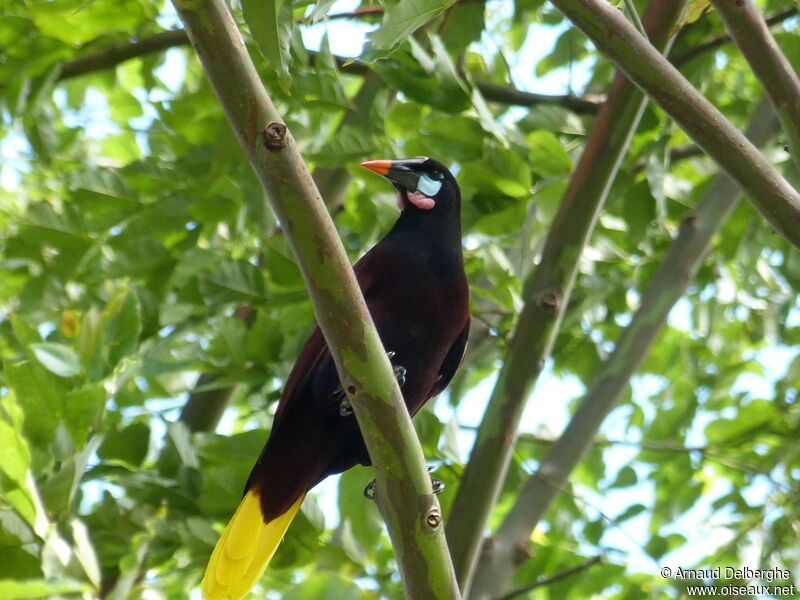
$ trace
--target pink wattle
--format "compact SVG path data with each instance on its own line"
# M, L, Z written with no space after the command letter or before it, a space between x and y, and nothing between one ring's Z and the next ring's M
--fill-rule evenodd
M432 209L435 205L435 201L431 198L420 192L416 191L408 193L407 197L410 202L419 208L423 210L428 210Z

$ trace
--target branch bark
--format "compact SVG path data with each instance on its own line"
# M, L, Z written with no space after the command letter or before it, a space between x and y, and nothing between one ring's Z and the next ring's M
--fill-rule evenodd
M566 483L569 475L591 445L602 422L615 404L663 326L672 307L684 293L707 252L712 238L718 231L739 200L741 192L729 178L720 174L695 208L683 219L678 236L671 246L662 265L652 278L642 297L641 304L631 322L618 339L613 352L598 370L600 374L590 387L566 429L545 455L537 472L529 478L481 559L474 586L476 593L469 597L482 600L496 597L509 582L518 565L517 557L528 547L531 534ZM778 126L773 112L766 101L761 101L748 130L748 136L760 146L776 133Z
M449 516L447 530L456 571L463 594L467 595L483 534L507 471L521 417L527 398L549 355L573 286L579 258L594 226L646 104L645 96L621 74L616 77L608 98L597 117L580 160L547 238L539 266L526 284L524 292L525 304L509 347L507 356L478 431L469 462ZM684 3L673 0L652 0L645 18L646 26L655 44L666 48L670 32L680 16Z
M800 81L794 69L777 45L769 30L768 26L752 0L711 0L713 4L722 18L731 36L761 83L772 104L786 134L791 156L800 170Z
M553 4L589 37L600 51L606 55L638 86L680 125L684 130L745 192L751 201L771 223L776 230L794 245L800 248L800 196L741 133L672 66L645 38L641 36L616 8L605 0L552 0Z
M333 355L344 388L352 405L376 471L378 505L387 523L408 598L451 599L459 597L444 536L439 507L432 490L422 452L390 364L371 319L340 240L293 139L261 83L238 30L224 0L172 0L236 136L253 167L285 231L309 289L317 318Z

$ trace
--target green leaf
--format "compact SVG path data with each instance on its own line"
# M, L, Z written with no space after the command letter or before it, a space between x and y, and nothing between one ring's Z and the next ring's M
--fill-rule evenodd
M42 580L36 580L24 581L5 579L0 579L0 600L31 600L37 598L51 598L61 594L77 594L88 592L88 586L77 582L50 582Z
M38 361L47 369L58 376L67 378L79 375L82 371L82 366L79 358L75 351L68 347L62 344L47 342L32 344L31 348Z
M13 482L22 489L26 489L26 478L31 458L29 449L25 441L14 427L4 420L0 419L0 470ZM8 403L11 397L3 399L4 404Z
M325 17L328 13L331 7L335 4L336 0L319 0L315 5L309 19L312 24L316 23Z
M533 200L536 204L536 217L539 222L549 226L555 215L569 185L569 181L564 179L549 180L543 185L537 186Z
M683 16L673 28L671 35L677 34L680 29L699 20L704 14L712 9L711 2L710 0L689 0L684 10Z
M393 53L393 60L376 62L373 67L383 80L391 84L408 96L418 102L430 105L450 113L460 112L470 106L470 90L458 74L440 40L434 36L430 36L433 55L412 37Z
M98 456L104 460L119 460L133 466L141 465L147 454L150 442L150 428L144 422L136 422L118 431L107 434L98 450Z
M630 465L626 465L619 471L615 480L611 485L611 487L619 488L622 487L629 487L635 485L639 481L635 470Z
M277 73L279 82L284 91L288 94L291 81L291 76L289 68L291 58L290 51L291 40L294 23L292 5L292 0L242 0L243 14L261 53Z
M141 332L141 322L139 301L137 295L131 290L123 286L111 299L106 306L103 315L103 319L105 327L105 347L107 351L107 360L110 367L115 367L121 359L135 351L138 345L139 336Z
M30 449L19 428L21 423L10 424L0 417L0 470L7 480L0 476L0 490L5 498L26 521L32 526L36 518L36 511L33 497L29 488L29 481L28 476L31 463L31 456ZM14 393L9 393L2 401L2 408L6 410L19 410L14 403Z
M74 542L73 552L83 568L89 580L96 589L99 589L101 576L98 558L91 541L88 529L84 523L78 519L72 519L70 523Z
M359 600L362 596L362 592L354 582L334 573L318 572L312 574L299 584L292 586L290 590L283 595L283 600L306 600L310 598L317 600Z
M216 265L200 279L200 289L207 304L212 305L236 301L259 302L264 299L265 293L263 276L259 269L247 261L237 260L238 261L226 260Z
M69 391L66 398L67 413L65 424L70 433L77 448L81 448L86 442L90 433L98 427L98 421L105 403L107 396L106 388L102 382L88 384Z
M552 132L544 130L537 130L530 133L526 138L530 149L529 154L529 162L534 172L544 177L555 175L569 174L573 168L572 160L558 139Z
M55 376L37 363L25 362L16 364L6 364L4 373L9 386L14 392L25 415L24 431L29 440L41 448L46 447L54 437L56 427L62 418L64 398L67 392L62 379Z
M418 29L436 17L453 4L456 0L401 0L396 4L389 8L385 13L381 27L376 31L369 34L371 45L378 49L388 50L393 48L406 39Z

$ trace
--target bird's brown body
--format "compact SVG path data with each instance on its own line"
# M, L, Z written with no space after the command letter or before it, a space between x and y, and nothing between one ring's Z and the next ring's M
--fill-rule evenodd
M407 175L403 171L400 183L379 169L373 169L392 179L398 189L403 212L391 232L355 264L355 272L374 323L393 364L404 368L406 376L401 388L408 410L413 416L428 399L442 391L456 373L466 346L469 328L468 291L461 248L460 199L458 187L449 171L431 159L413 159L390 164L420 162L419 169L435 169L435 175L441 174L440 190L430 198L404 185ZM286 383L278 406L269 438L247 482L245 499L258 500L264 524L269 524L290 512L289 521L306 492L327 476L370 461L354 415L342 412L342 393L335 365L321 331L316 327L305 344ZM203 581L207 598L237 598L238 594L210 590L214 586ZM217 565L221 580L226 578L225 569ZM216 555L226 535L215 550Z

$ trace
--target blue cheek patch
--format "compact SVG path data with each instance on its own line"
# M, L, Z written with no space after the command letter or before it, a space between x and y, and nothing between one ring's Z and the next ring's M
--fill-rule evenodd
M442 186L442 182L431 179L426 174L419 177L417 186L417 190L429 197L432 197L438 193Z

